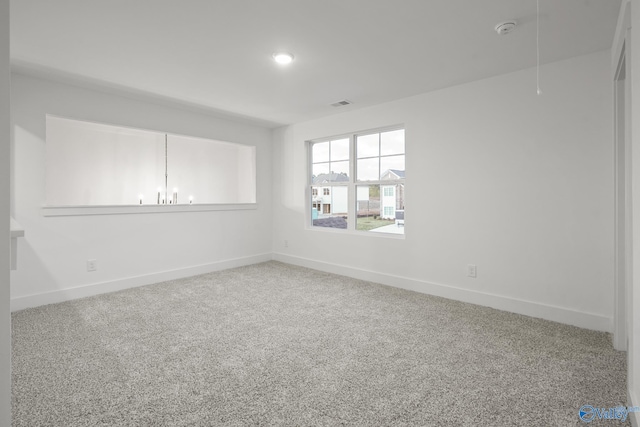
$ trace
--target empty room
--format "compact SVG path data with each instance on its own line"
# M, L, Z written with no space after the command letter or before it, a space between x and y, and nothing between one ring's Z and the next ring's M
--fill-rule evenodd
M640 177L640 54L640 0L325 0L182 0L59 0L0 0L0 220L8 225L0 258L0 426L338 426L507 426L640 425L640 273Z

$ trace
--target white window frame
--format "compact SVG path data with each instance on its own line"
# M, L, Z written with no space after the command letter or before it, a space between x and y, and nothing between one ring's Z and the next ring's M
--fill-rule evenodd
M356 229L357 211L357 199L356 192L358 186L378 186L403 184L405 188L404 193L406 198L406 178L398 180L357 181L357 158L356 141L357 137L371 134L388 132L396 130L407 130L403 124L367 130L307 141L307 188L305 192L305 221L307 230L323 232L362 235L385 238L404 239L406 234L399 234L365 231ZM349 139L349 182L334 182L322 184L329 187L346 186L348 196L347 229L339 229L327 227L314 226L311 211L313 204L312 186L314 187L312 180L313 154L313 144L335 141L340 139ZM407 155L406 132L405 134L405 170ZM385 156L377 156L380 158Z

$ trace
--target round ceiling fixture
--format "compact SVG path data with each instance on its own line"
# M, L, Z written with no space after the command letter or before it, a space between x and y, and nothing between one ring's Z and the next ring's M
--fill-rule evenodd
M509 33L513 31L517 25L516 21L509 21L501 23L500 23L495 26L495 31L500 35L504 35Z
M277 52L273 54L273 57L276 62L280 64L288 64L292 62L294 58L294 57L291 53L283 52Z

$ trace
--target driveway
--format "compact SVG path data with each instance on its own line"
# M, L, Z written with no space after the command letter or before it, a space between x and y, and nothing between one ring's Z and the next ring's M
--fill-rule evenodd
M391 224L389 225L388 225L373 229L369 230L371 232L392 233L390 234L404 234L404 226L398 226L395 224Z

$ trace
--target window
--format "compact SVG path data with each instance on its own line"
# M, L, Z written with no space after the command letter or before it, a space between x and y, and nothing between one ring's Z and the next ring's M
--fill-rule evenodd
M313 198L311 202L311 222L314 227L323 227L398 234L404 234L404 226L405 146L404 128L391 130L364 132L334 139L313 141L310 144L310 185ZM323 188L323 198L317 198L318 188Z

